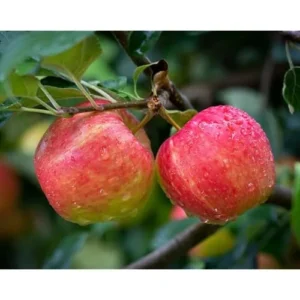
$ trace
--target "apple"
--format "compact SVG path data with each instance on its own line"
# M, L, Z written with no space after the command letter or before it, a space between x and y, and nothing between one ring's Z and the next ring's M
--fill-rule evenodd
M182 129L168 139L161 145L156 158L156 167L160 184L171 201L185 210L187 214L198 216L204 223L221 224L234 219L246 211L266 201L273 189L275 182L275 164L268 138L259 124L245 112L232 106L221 105L208 108L200 112L185 124Z
M224 227L220 229L197 245L189 251L189 256L194 257L204 258L213 257L219 256L224 254L231 250L235 246L236 240L235 236L229 229ZM170 217L171 220L181 220L187 218L185 211L179 206L174 206L171 210Z
M19 148L21 152L28 155L33 156L38 145L41 139L51 124L52 123L48 120L44 120L34 124L31 126L24 132L19 141Z
M15 171L5 160L0 158L0 215L2 215L13 209L17 206L18 199L20 194L20 181L18 176Z
M172 220L181 220L187 218L187 216L185 212L180 206L176 205L174 206L173 206L171 211L170 218Z
M281 267L281 266L275 257L267 253L261 252L257 254L257 268L260 269L280 269Z
M32 218L30 214L26 211L21 210L16 208L10 211L9 211L5 214L1 215L0 222L0 240L3 239L12 239L17 237L21 235L31 229L32 223Z
M105 221L119 221L135 215L147 202L154 180L154 159L149 140L143 128L134 135L131 130L136 127L139 122L134 116L124 109L112 111L79 113L69 118L59 118L51 125L41 140L37 148L34 159L35 170L39 183L50 204L59 215L68 221L84 225ZM98 99L96 103L101 104L110 103L106 100ZM78 105L82 107L90 105L89 102Z

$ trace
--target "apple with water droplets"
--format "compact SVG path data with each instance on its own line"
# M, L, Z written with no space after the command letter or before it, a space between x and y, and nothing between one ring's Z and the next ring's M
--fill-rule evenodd
M3 158L1 159L0 160L0 214L5 214L13 210L14 210L17 205L18 198L20 194L20 181L16 172Z
M66 220L83 225L110 220L120 221L136 214L139 208L143 207L147 200L152 188L154 177L154 159L149 140L143 128L133 135L132 129L137 126L138 120L126 110L120 109L111 111L79 113L69 118L59 118L48 129L39 144L35 154L34 163L37 177L41 187L49 202L57 213ZM98 99L96 103L101 104L110 103L106 100ZM90 105L89 102L78 105L82 107Z
M275 164L268 138L259 124L245 112L233 106L221 105L208 108L200 112L185 124L183 128L169 138L161 145L156 158L156 167L160 183L163 189L172 202L185 210L187 214L198 216L203 222L215 224L222 224L234 219L248 210L266 201L273 189L275 182Z

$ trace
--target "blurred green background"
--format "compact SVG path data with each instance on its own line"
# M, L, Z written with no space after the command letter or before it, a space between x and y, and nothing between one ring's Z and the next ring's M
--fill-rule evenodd
M6 161L15 171L20 182L20 193L17 206L13 211L0 218L0 268L121 268L164 244L177 234L198 220L194 218L171 220L171 211L173 207L160 188L156 187L146 208L138 219L131 223L122 226L112 223L105 223L83 227L64 221L52 209L40 189L36 179L33 167L33 157L38 141L54 118L41 115L21 113L16 113L0 128L0 147L1 159ZM153 61L164 59L168 62L170 78L183 93L187 96L198 111L212 105L221 104L230 104L245 110L260 123L268 135L276 161L277 183L292 188L294 183L294 166L300 156L300 113L290 114L282 96L283 79L288 67L284 43L277 32L174 32L161 32L155 45L147 52L147 56ZM214 235L215 240L206 241L199 250L182 257L175 263L170 264L169 268L213 269L224 268L298 268L300 264L300 252L290 228L290 213L280 207L266 204L250 211L226 226L225 234ZM120 46L110 32L99 32L99 38L103 53L88 69L83 76L86 81L99 81L107 86L116 87L127 92L132 92L133 86L132 75L136 67ZM145 128L151 140L154 153L170 134L170 125L156 116ZM139 90L141 95L145 96L149 94L149 79L143 75L139 81ZM291 54L295 65L300 62L300 52L292 50ZM141 113L135 112L136 117L141 118ZM75 100L67 103L75 104Z

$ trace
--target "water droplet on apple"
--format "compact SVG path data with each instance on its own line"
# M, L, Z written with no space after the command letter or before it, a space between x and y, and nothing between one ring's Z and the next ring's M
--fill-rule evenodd
M127 201L131 199L131 194L129 193L127 193L123 195L122 200L122 201L126 202L124 201Z
M122 209L121 207L121 213L124 213L128 211L128 208L127 207L123 207Z
M204 178L208 178L209 175L208 172L206 172L203 174Z
M241 120L237 120L234 122L238 125L242 125L243 123L243 121Z
M254 190L254 186L253 183L249 183L248 186L248 191L251 192Z
M109 158L109 154L107 150L105 149L104 148L101 152L101 157L103 160L107 160Z
M137 215L138 211L138 209L136 208L132 210L132 215L135 216Z

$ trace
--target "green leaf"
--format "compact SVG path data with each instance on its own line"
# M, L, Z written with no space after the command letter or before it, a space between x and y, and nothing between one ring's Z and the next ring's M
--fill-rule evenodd
M117 80L106 80L99 83L99 85L108 89L117 90L125 87L127 83L127 77L123 76L121 76L116 79Z
M72 235L71 235L64 238L55 250L50 257L45 263L43 267L45 269L66 269L70 267L71 262L74 255L82 249L88 237L88 233L77 233Z
M272 150L272 152L276 160L282 154L283 146L283 134L278 120L274 114L273 110L269 108L267 108L257 116L255 118L257 122L261 125L267 136L270 142Z
M300 163L296 163L295 166L295 176L294 187L292 203L291 218L291 225L298 243L300 246Z
M15 73L11 73L7 80L3 81L5 82L0 83L0 103L4 101L6 98L14 96L15 97L32 97L36 96L38 88L38 85L39 81L34 76L28 75L21 76Z
M72 258L70 268L75 269L117 269L121 268L124 264L124 260L122 250L117 244L111 243L106 243L102 241L97 238L89 238L84 245L82 249L75 254Z
M100 55L102 51L98 39L95 35L91 35L73 47L63 52L53 56L49 56L44 58L41 63L42 67L69 75L70 72L77 78L81 78L85 71L96 58Z
M167 112L172 119L181 127L182 127L193 117L198 113L196 110L192 109L189 109L185 111L171 110L167 110Z
M155 250L159 248L172 239L178 234L186 229L192 225L199 223L199 219L195 217L191 217L181 220L171 221L164 226L159 229L154 238L152 242L152 246Z
M84 95L81 92L81 91L75 88L62 88L51 86L45 86L45 87L50 94L51 94L54 99L58 101L70 99L77 99L77 98L81 99L85 99ZM38 90L37 96L46 102L49 101L47 97L45 96L41 90Z
M75 99L85 99L84 95L81 92L81 91L75 88L62 88L51 86L44 86L54 99L58 102L66 100ZM33 107L38 105L39 104L35 101L29 98L23 97L25 98L20 101L20 104L22 104L22 106L29 107ZM49 100L45 94L39 89L37 93L37 96L42 100L48 104Z
M7 120L11 117L12 113L10 112L4 111L0 111L0 128L4 125Z
M82 31L50 31L46 32L40 31L36 31L32 32L27 32L18 36L5 46L2 50L3 54L0 61L0 80L4 80L19 63L23 62L27 58L32 57L36 59L40 59L40 57L48 56L57 54L68 49L88 36L92 34L92 32Z
M7 46L12 40L16 38L22 34L26 33L25 32L17 31L1 31L0 34L0 55L2 54Z
M140 99L142 98L138 95L137 88L137 82L139 77L144 70L153 65L157 64L157 62L154 62L154 63L143 65L136 68L133 75L134 92L135 96Z
M290 69L285 73L283 87L283 92L282 90L284 100L285 100L288 105L290 112L292 113L296 111L300 111L300 67L296 67L292 69Z
M136 56L136 55L140 56L143 55L151 49L155 44L158 40L162 32L158 31L135 31L130 34L128 43L128 47L129 53Z
M229 88L224 90L220 92L218 96L220 100L226 104L239 108L245 111L252 116L256 116L261 111L263 103L263 96L258 92L252 89L248 88L245 88L236 87L232 88Z

